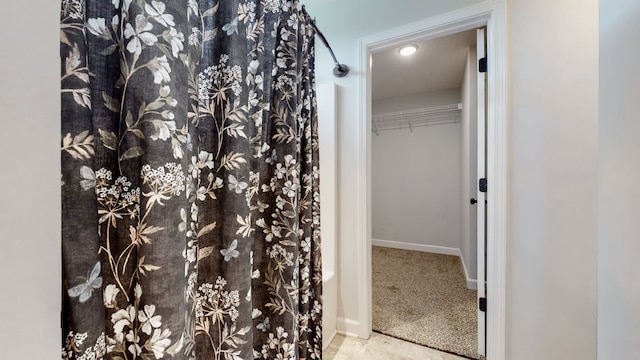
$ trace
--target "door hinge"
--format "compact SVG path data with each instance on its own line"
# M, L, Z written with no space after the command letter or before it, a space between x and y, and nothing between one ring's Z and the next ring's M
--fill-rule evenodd
M480 179L479 180L479 191L482 192L487 192L487 180L486 178L482 178Z
M486 72L487 72L487 59L488 58L484 57L479 60L478 67L479 72L483 73Z
M487 310L487 299L484 297L482 297L478 299L479 301L479 310L483 312L486 312Z

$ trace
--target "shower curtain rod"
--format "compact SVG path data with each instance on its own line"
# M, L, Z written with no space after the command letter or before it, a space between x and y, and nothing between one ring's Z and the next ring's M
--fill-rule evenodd
M327 40L323 34L319 29L316 24L314 20L308 13L304 5L302 5L302 11L309 16L311 25L315 30L317 34L320 38L330 53L336 66L334 67L333 72L334 76L339 77L344 77L349 73L349 69L347 65L339 63L332 49Z

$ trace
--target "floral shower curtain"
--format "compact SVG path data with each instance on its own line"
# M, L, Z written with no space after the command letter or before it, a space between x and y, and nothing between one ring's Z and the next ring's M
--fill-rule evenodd
M63 288L63 359L321 359L321 259L320 255L318 145L313 56L314 32L307 14L294 1L282 0L100 0L62 0L61 25Z

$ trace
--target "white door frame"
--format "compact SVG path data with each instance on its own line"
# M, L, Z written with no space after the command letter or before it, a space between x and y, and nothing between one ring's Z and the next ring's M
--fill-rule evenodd
M478 71L480 60L486 57L486 33L485 29L476 29L476 36L476 68L476 96L477 104L476 109L470 109L470 111L475 110L477 115L476 134L476 161L475 192L471 192L477 200L476 213L476 244L477 248L475 256L477 261L476 292L478 304L481 298L487 298L486 289L486 267L485 262L486 226L485 222L486 218L486 193L479 190L479 179L487 178L485 169L486 159L486 80L486 73ZM478 305L477 311L478 343L478 353L486 356L486 313L480 310Z
M371 76L370 60L373 53L397 47L403 44L436 38L487 25L487 51L488 55L487 88L487 172L488 186L487 199L488 203L487 214L487 360L505 360L506 352L506 247L507 225L507 84L506 43L506 0L487 0L481 3L359 39L359 68L361 72L359 81L358 152L358 185L357 240L358 282L357 295L359 305L359 337L368 339L372 331L371 276Z

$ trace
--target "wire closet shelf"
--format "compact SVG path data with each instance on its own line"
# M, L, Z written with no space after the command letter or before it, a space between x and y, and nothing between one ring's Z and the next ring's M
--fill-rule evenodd
M455 123L460 122L461 118L462 103L443 105L404 111L400 111L374 115L372 117L372 131L378 136L381 131L407 129L413 132L413 128Z

